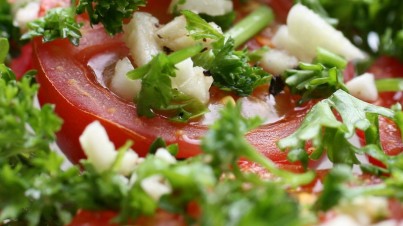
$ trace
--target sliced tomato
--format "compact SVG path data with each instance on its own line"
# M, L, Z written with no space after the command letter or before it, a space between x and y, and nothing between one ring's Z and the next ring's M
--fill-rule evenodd
M21 78L28 70L32 69L33 65L32 64L32 46L31 44L27 44L23 46L20 51L21 51L19 56L11 60L11 66L10 64L11 69L15 72L17 78Z
M380 117L379 123L380 133L380 138L382 146L386 154L391 155L397 155L403 152L403 145L400 131L397 127L394 122L389 119L384 118ZM403 63L398 61L397 59L385 56L382 56L374 62L374 64L370 67L369 72L373 73L376 79L389 78L396 78L403 77ZM379 98L374 104L386 107L390 107L397 103L403 104L403 92L381 92ZM379 161L370 157L370 162L374 164L380 166L384 166ZM357 133L361 140L361 143L364 144L364 133L360 131Z
M117 226L119 225L110 222L118 215L112 211L79 211L72 221L68 226ZM133 226L137 225L148 226L182 226L186 225L185 221L182 217L178 215L172 214L162 211L158 211L154 216L150 217L141 217L137 219L135 223L131 224L124 224L128 226L133 225Z
M79 47L72 46L66 39L43 44L39 38L34 41L35 66L38 71L37 79L41 86L38 96L41 104L48 103L54 104L56 113L63 118L64 122L62 129L57 135L57 143L69 159L74 163L85 157L79 143L78 138L88 124L96 120L100 121L107 131L111 139L117 146L121 146L128 140L134 141L133 150L144 156L148 151L148 147L157 137L161 137L169 143L177 143L180 148L178 158L185 158L200 153L200 139L205 133L208 127L196 121L185 124L171 122L160 115L151 119L137 116L135 105L118 97L103 86L96 77L95 68L100 68L101 72L111 62L128 55L128 50L122 41L120 36L110 37L100 26L92 28L88 25L82 30L83 36ZM260 151L275 162L287 164L286 154L278 150L276 146L277 141L293 132L298 126L309 107L294 109L286 104L290 102L290 96L283 97L285 103L277 103L278 107L287 108L288 113L284 115L282 119L276 122L262 126L247 135L247 139ZM162 8L165 14L161 17L166 17L165 10L169 1L149 1L147 11L153 11L161 14ZM226 94L212 94L212 100L218 102L218 98Z

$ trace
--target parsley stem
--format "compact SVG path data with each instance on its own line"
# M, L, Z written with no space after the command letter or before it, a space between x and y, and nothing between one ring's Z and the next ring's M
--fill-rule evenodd
M197 45L186 48L178 51L174 52L168 56L168 59L174 64L180 63L190 57L192 57L198 54L203 50L203 46L201 44L197 44Z
M234 48L237 48L255 35L264 28L270 23L274 20L274 16L273 12L270 8L266 6L262 6L257 9L239 22L233 27L224 34L228 37L229 36L233 38L235 42Z
M296 187L310 183L314 178L315 176L313 172L309 171L305 173L298 174L279 169L275 163L259 152L252 148L248 149L246 157L255 162L260 164L264 167L271 173L276 176L280 177L281 180L286 184L292 187Z
M317 50L317 58L316 60L321 63L332 67L334 66L340 69L344 69L346 67L347 63L347 61L342 57L328 50L319 47Z
M375 82L378 92L391 92L402 91L403 89L403 79L401 78L388 78L386 79L377 79Z

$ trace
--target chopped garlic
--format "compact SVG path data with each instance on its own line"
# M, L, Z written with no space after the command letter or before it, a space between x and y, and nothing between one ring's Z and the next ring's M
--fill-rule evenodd
M306 7L300 4L295 4L289 12L287 19L287 32L283 29L278 30L282 33L276 34L273 38L273 42L277 47L286 49L287 51L296 56L301 60L308 62L315 58L316 54L317 48L321 47L344 57L348 60L356 60L365 59L366 55L356 47L339 31L334 28L330 25L318 15ZM279 35L282 37L275 37Z
M209 48L212 41L211 39L197 40L197 41L190 37L188 30L186 29L187 23L185 16L179 16L174 18L171 22L160 28L156 33L156 38L160 45L173 51L176 51L188 47L193 46L198 43L202 43L206 48ZM209 23L213 28L222 33L221 29L214 23Z
M386 218L389 214L388 199L381 197L358 197L351 200L346 200L338 205L335 209L335 211L344 215L347 215L356 221L360 225L369 225L379 219Z
M377 100L378 98L378 93L375 82L374 75L370 73L364 73L363 75L355 77L355 78L346 83L346 85L350 93L354 96L362 100L369 102L373 102Z
M350 217L346 215L340 215L320 225L323 226L358 226L363 226L356 222Z
M177 6L177 10L189 10L194 11L198 13L202 13L213 16L217 16L224 15L232 11L233 9L233 4L231 0L186 0L183 4L178 2L180 2L180 0L173 0L170 5L168 10L172 13L173 11L175 6Z
M93 165L95 169L99 172L103 172L111 168L117 157L118 152L116 150L114 144L110 141L105 129L100 123L99 121L95 121L86 127L79 139L81 146L89 160ZM138 164L140 160L138 156L134 151L130 149L124 155L121 162L118 172L123 175L129 175Z
M134 98L137 97L140 91L141 87L141 80L132 80L128 78L127 78L126 74L130 71L134 69L130 61L127 57L126 57L117 62L115 68L115 72L113 76L110 84L110 88L114 93L123 98L132 102Z
M158 201L159 200L161 196L171 193L172 191L171 185L169 183L162 175L153 175L142 180L140 184L143 190L151 197L156 201Z
M40 6L39 2L33 1L31 2L27 2L26 5L18 9L15 14L13 24L14 22L14 25L19 27L23 31L27 30L27 25L28 23L33 21L38 18L39 10L40 10Z
M159 148L159 150L158 148L155 154L155 158L156 157L170 164L175 164L177 162L176 158L172 155L171 154L167 149L163 148Z
M126 43L130 50L134 62L137 66L141 66L148 63L151 59L161 51L161 49L155 39L155 33L159 26L159 20L150 14L142 12L137 12L133 14L133 17L129 23L123 27L124 33L124 39Z
M284 72L285 70L294 68L299 65L298 64L298 60L296 57L292 56L285 51L281 50L272 49L264 54L260 62L261 67L265 70L273 74L278 75Z
M203 75L204 69L200 67L193 67L193 61L189 58L175 65L177 69L176 73L176 77L172 77L172 87L177 89L185 94L195 98L201 102L206 104L209 100L209 90L213 82L213 78L208 76Z

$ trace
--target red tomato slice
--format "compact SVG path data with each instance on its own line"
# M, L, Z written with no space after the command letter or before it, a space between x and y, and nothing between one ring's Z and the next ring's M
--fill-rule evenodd
M379 123L380 133L380 137L383 148L386 154L391 155L397 155L403 152L403 145L400 131L396 126L393 121L382 117L380 117ZM396 78L403 77L403 64L396 59L391 57L383 56L376 60L372 66L370 67L369 71L375 75L376 79L389 78ZM403 104L403 92L386 92L380 93L380 97L375 103L375 104L386 107L390 107L397 103ZM384 165L377 160L370 157L370 162L374 164L380 166ZM364 133L358 131L358 135L360 138L362 143L364 144Z
M32 61L32 45L30 44L26 44L21 48L21 52L19 56L18 57L11 60L11 66L10 64L11 69L15 72L16 76L18 79L22 77L27 71L33 68Z
M87 26L83 31L83 37L79 47L74 47L66 39L43 44L38 38L34 42L35 65L38 72L37 79L41 86L38 96L41 104L48 103L56 104L55 112L64 119L63 129L57 134L57 143L69 159L74 163L85 157L77 139L89 123L99 120L106 129L111 139L118 148L128 140L135 141L133 148L141 155L145 155L150 145L157 137L161 137L169 143L178 143L180 148L178 158L185 158L200 153L200 138L205 134L207 127L197 122L183 124L171 122L160 116L150 119L137 116L135 105L121 99L100 84L97 80L93 70L88 65L91 60L108 61L108 59L115 61L119 58L128 55L128 50L122 41L120 36L110 37L100 26L92 29ZM279 121L261 127L247 135L247 139L260 151L275 162L287 164L286 154L278 150L275 143L280 139L288 135L297 128L309 107L297 109L291 109L286 103L289 112ZM161 9L164 9L164 16L168 1L158 2L158 7L154 7L157 1L150 1L147 10L152 11L158 11L161 15ZM285 96L286 102L290 102L289 96ZM285 103L278 103L280 108ZM96 64L102 68L106 66Z
M109 223L117 214L111 211L79 211L70 224L66 225L69 226L118 226L118 224ZM150 217L141 217L137 219L135 223L131 224L124 224L128 226L132 225L153 226L182 226L186 225L185 220L181 217L177 215L168 213L163 211L158 211L154 216Z

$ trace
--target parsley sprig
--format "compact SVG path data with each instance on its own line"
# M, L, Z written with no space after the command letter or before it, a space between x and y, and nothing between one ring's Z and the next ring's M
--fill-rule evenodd
M118 1L100 0L80 0L76 10L77 14L82 14L86 11L88 15L92 25L102 23L104 26L106 31L111 35L122 32L122 28L124 19L130 18L136 10L140 7L146 5L147 1L145 0L122 0Z
M347 139L354 135L356 129L365 131L375 124L374 115L380 115L388 118L395 119L395 114L393 110L373 105L360 100L348 94L342 90L338 90L330 97L321 101L311 109L304 119L301 125L294 133L278 142L280 149L289 151L289 158L293 161L301 160L306 165L309 157L313 159L319 159L325 151L332 162L337 163L341 163L351 165L360 163L355 154L363 154L362 149L351 144ZM312 145L315 149L309 156L305 151L305 146L308 141L312 141ZM341 117L342 121L338 120L333 111L336 111Z
M173 114L172 119L178 121L186 121L191 118L196 117L205 112L205 106L199 101L194 98L188 97L176 89L172 88L171 78L176 76L176 71L175 64L180 62L199 53L203 48L200 44L192 47L175 52L168 56L162 53L156 56L147 64L128 73L127 76L132 79L141 79L142 83L142 87L138 96L136 105L137 113L141 116L152 117L155 115L155 111L171 111Z
M73 7L68 7L66 8L55 8L47 11L45 16L38 19L32 22L28 23L28 32L22 35L21 39L26 40L31 39L38 36L42 36L43 42L47 42L52 41L59 38L67 38L72 44L77 45L79 44L79 41L82 35L80 29L82 26L82 24L75 21L75 12Z
M327 98L337 90L340 89L349 92L344 83L343 74L343 70L348 62L341 57L329 51L322 48L318 48L317 53L317 57L313 64L300 62L297 69L291 69L287 70L283 73L282 78L290 89L293 94L298 94L302 96L298 103L302 104L312 99Z
M245 50L238 51L234 49L252 37L271 22L273 18L272 11L266 7L260 7L233 27L223 36L214 29L204 20L196 14L189 11L183 11L187 21L187 27L192 37L196 40L204 38L210 38L214 40L211 51L207 51L193 58L196 65L200 66L209 71L214 80L214 85L226 91L233 91L242 96L250 95L256 87L269 82L271 75L264 71L263 68L251 66L248 52Z

